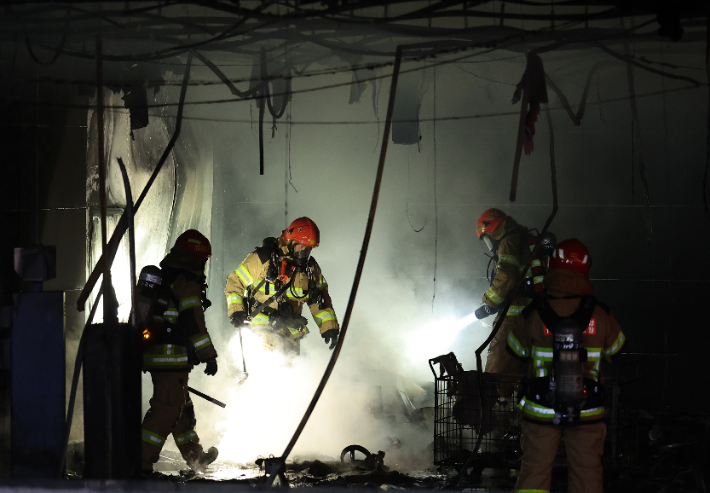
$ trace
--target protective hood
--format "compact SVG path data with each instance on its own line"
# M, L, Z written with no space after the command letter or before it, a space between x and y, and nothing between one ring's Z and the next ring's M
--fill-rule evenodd
M548 292L554 296L562 296L570 294L584 296L589 296L594 295L594 288L591 283L584 274L566 269L553 269L548 270L543 281L543 286Z
M181 249L173 247L170 252L160 263L161 268L168 267L174 267L184 269L198 276L204 275L204 261Z
M521 226L510 216L506 216L502 221L498 227L489 235L493 240L500 240L508 233Z

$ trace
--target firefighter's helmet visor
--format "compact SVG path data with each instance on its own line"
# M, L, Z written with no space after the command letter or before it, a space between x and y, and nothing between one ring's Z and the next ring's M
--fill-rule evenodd
M297 265L305 265L309 258L312 248L296 243L293 247L293 256L294 260Z

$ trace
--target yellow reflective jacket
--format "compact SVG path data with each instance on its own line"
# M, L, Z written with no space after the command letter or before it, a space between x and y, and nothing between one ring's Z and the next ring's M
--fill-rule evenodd
M496 229L495 235L500 241L497 251L498 260L496 265L492 284L484 294L482 302L492 307L496 307L503 303L514 286L518 276L528 261L533 246L529 248L527 240L528 232L526 228L520 225L511 217L507 216ZM529 298L517 297L509 308L507 316L518 316L529 302ZM531 268L527 276L532 277Z
M253 298L256 302L264 302L273 296L280 287L270 282L264 282L271 260L269 245L274 245L277 240L273 238L266 238L261 248L249 254L245 259L227 278L225 290L229 316L236 312L245 311L247 299ZM338 329L339 325L328 292L328 286L319 266L312 256L309 261L308 272L300 272L295 274L291 285L281 298L292 307L295 316L301 315L303 304L307 304L316 323L322 333L332 329ZM252 329L268 329L272 320L270 315L262 312L253 318L251 322ZM306 334L297 327L290 327L290 337L299 338ZM278 300L274 298L268 306L274 310L278 310ZM284 247L280 242L276 248ZM318 298L322 301L319 307Z
M217 357L217 353L213 345L206 327L204 313L202 305L202 286L199 281L191 276L178 275L172 283L171 288L175 301L171 298L163 317L163 322L168 329L183 331L194 348L198 359L202 362ZM189 361L187 345L173 344L152 344L144 348L143 357L143 370L182 371L190 371L194 365ZM173 249L160 264L162 268L173 267L185 270L198 277L202 275L201 265L199 269L192 261L190 254L181 250Z
M545 325L536 309L531 305L524 313L525 323L515 326L508 338L508 348L520 358L529 359L529 363L527 377L531 379L548 377L553 364L553 339L552 334ZM587 360L583 364L583 377L603 385L603 377L600 370L600 360L609 358L620 351L625 341L625 337L618 323L608 307L600 302L596 304L589 325L583 334L583 343L587 353ZM553 310L561 317L569 316L577 310L581 302L580 297L564 298L570 295L593 296L595 292L590 282L581 273L559 269L551 269L546 275L544 284L548 294L553 296L548 301ZM525 395L519 404L524 416L534 421L551 422L555 414L553 409L538 402L540 395ZM580 415L580 422L595 421L605 416L604 405L582 408Z

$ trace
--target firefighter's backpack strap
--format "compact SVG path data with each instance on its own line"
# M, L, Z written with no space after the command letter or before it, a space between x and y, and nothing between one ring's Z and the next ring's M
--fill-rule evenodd
M541 319L549 331L554 332L554 328L563 318L558 315L553 309L550 305L546 297L542 296L535 297L536 303L536 308Z
M538 308L538 300L543 297L541 296L543 295L536 295L531 301L523 310L521 313L523 319L527 320L532 313Z
M574 313L568 317L572 319L581 326L585 331L588 326L597 303L595 296L584 296L581 300L580 305Z

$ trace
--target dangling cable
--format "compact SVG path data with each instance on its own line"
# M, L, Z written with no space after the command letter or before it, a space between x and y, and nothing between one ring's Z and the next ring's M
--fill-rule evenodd
M25 43L30 56L34 62L40 65L49 66L55 62L63 51L69 29L69 21L71 8L67 7L65 22L60 43L51 59L46 62L40 61L34 52L28 34L26 25L24 26L25 32Z
M706 166L702 181L703 189L703 204L706 215L710 220L710 206L709 201L710 191L708 188L708 177L710 169L710 90L709 88L708 111L707 131L706 144ZM706 29L706 72L709 84L707 85L710 89L710 6L708 6L707 22Z
M434 260L433 283L432 310L432 315L434 312L434 305L436 294L436 287L438 260L438 211L437 188L437 149L436 126L437 119L436 114L437 91L436 90L436 65L434 69L433 108L433 154L434 164L433 181L434 203Z
M645 198L646 219L647 231L647 241L651 242L653 238L653 228L651 212L649 189L646 173L646 168L643 151L641 134L639 124L638 110L636 100L634 73L630 62L626 64L632 116L632 129L633 133L632 144L637 149L638 157L638 164L640 176ZM624 47L627 58L629 58L628 46L625 42Z
M285 462L303 431L331 375L340 353L349 325L368 249L378 202L391 126L394 103L402 56L402 48L400 44L397 49L393 70L386 120L377 172L369 214L362 246L354 280L339 337L323 376L315 393L299 425L294 434L276 465L276 470L267 478L266 486L271 487L276 477L283 474L285 467Z
M168 144L164 150L156 166L133 207L133 213L136 214L157 176L171 152L181 132L182 117L185 98L188 83L192 60L192 54L189 53L187 59L181 90L176 119L174 132ZM108 255L104 258L103 253L97 262L87 280L84 287L81 292L77 301L77 309L83 312L85 303L92 291L104 268L104 262L112 263L118 248L120 242L127 229L127 216L124 212L119 221L116 225L108 245Z
M478 386L480 399L479 406L479 424L476 430L476 442L472 452L458 472L447 485L448 488L455 486L473 462L479 451L483 436L481 432L484 421L483 416L485 407L483 400L485 396L481 354L497 334L517 293L539 249L542 239L552 222L558 210L555 152L554 151L554 135L551 114L548 103L546 112L550 134L550 157L553 209L545 224L529 258L517 279L514 286L501 306L500 315L496 320L489 336L475 352L477 368Z

